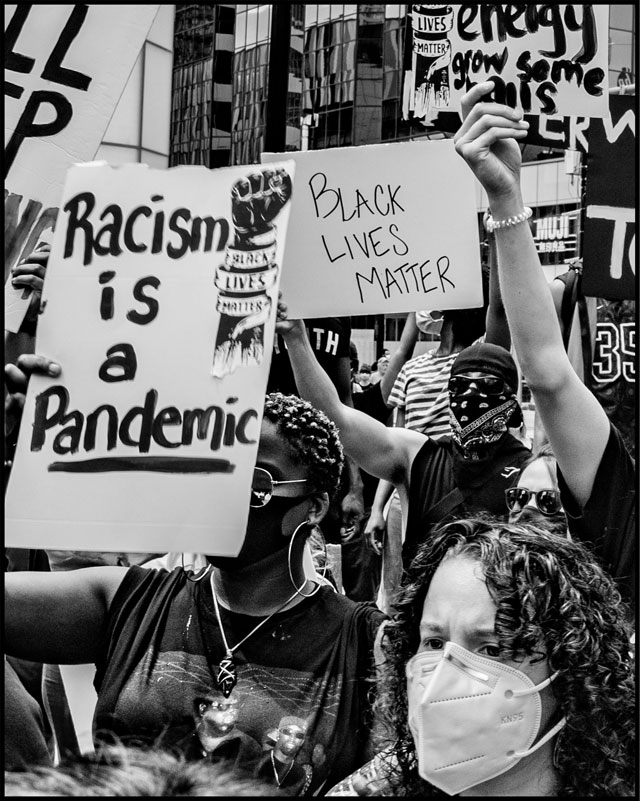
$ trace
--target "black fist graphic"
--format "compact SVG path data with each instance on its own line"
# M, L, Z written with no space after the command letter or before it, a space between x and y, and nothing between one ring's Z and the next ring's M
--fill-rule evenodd
M266 168L263 172L255 173L236 181L231 190L232 216L236 231L236 248L245 245L264 245L264 235L271 231L273 227L272 222L291 197L292 189L291 176L283 169L271 170Z

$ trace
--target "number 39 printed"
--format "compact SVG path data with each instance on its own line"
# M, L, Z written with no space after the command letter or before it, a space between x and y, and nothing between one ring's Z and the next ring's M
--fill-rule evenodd
M592 374L595 381L599 383L608 383L616 381L622 377L626 381L635 382L635 360L636 348L634 323L628 322L617 324L609 322L600 322L597 324Z

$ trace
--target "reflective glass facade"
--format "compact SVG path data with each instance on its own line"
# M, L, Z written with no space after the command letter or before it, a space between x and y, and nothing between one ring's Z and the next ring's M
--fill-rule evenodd
M174 64L171 118L171 165L193 164L211 167L229 165L231 141L231 111L233 52L235 21L235 6L228 4L209 5L176 5L174 43Z

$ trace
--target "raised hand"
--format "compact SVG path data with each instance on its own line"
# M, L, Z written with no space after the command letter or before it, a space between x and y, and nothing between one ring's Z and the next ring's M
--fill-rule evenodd
M517 141L526 137L529 127L521 112L504 105L493 102L488 102L482 99L494 89L494 82L486 81L473 87L462 97L461 106L463 123L454 137L455 149L469 165L489 196L507 196L519 190L519 178L521 163L521 154Z
M282 299L281 293L279 293L276 320L276 333L280 334L283 336L294 333L304 333L304 322L300 319L288 319L288 313L287 306Z
M231 190L232 217L236 230L236 237L241 240L254 238L271 230L273 221L291 197L292 189L291 177L283 168L273 170L264 170L236 181Z
M23 288L32 290L29 305L21 329L31 334L35 334L35 327L40 309L43 284L50 252L50 245L42 243L39 247L11 270L11 282L13 287L17 289Z

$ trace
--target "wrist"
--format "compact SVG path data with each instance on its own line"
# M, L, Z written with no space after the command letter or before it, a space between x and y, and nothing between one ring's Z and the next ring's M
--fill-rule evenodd
M520 188L507 193L493 194L488 195L489 205L491 214L495 220L504 219L522 212L525 207Z

